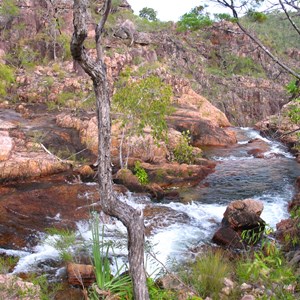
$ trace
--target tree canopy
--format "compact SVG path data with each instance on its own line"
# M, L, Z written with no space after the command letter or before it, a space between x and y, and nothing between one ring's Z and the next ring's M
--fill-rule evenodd
M155 21L159 20L157 18L157 12L152 8L144 7L143 9L139 11L139 16L146 19L150 21Z

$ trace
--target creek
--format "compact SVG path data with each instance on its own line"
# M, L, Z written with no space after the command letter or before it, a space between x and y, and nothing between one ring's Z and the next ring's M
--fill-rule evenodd
M164 264L173 259L179 260L191 257L193 248L210 243L211 237L219 225L226 207L233 200L251 198L261 200L265 206L262 217L273 229L279 221L287 217L287 204L293 196L295 179L300 175L300 166L282 144L262 137L258 132L250 128L235 128L239 143L233 147L205 149L204 154L209 159L218 161L215 172L209 175L199 186L179 190L182 201L178 202L163 201L159 203L154 203L146 196L141 197L131 194L122 197L121 201L126 201L135 207L152 209L156 214L145 215L145 225L150 233L147 239L158 259ZM15 268L14 273L33 271L48 272L58 277L64 270L52 262L59 261L59 250L54 247L53 238L37 233L40 239L37 246L20 250L0 249L0 253L12 254L20 256L19 262ZM89 222L83 220L77 222L77 229L76 233L77 241L75 247L68 249L76 255L77 251L82 251L82 244L86 250L90 248L91 233ZM106 224L105 239L119 240L125 242L125 235L126 231L123 225L117 221L111 221ZM247 152L248 141L257 138L262 139L268 147L264 158L255 158ZM114 249L119 260L124 261L126 253L125 246L121 249ZM158 266L150 262L147 266L149 273L155 272ZM90 202L89 193L83 194L86 204ZM61 216L57 215L58 222ZM82 184L88 186L92 184Z

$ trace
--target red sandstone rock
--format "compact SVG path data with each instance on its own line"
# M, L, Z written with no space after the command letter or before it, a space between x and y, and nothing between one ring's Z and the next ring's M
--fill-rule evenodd
M14 146L14 142L12 138L7 135L2 131L0 131L0 162L8 160L10 157Z
M260 235L255 241L251 240L252 234L259 234L264 230L265 222L259 217L263 209L263 204L259 201L251 199L246 199L244 200L239 200L231 202L228 206L224 214L221 226L214 235L212 241L223 246L237 248L242 248L244 243L249 243L253 244L258 242ZM249 239L244 239L242 242L242 231L249 231Z

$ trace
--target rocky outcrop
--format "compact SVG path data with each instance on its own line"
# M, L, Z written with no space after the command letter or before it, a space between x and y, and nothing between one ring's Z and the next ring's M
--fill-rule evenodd
M237 141L234 132L227 128L230 124L226 116L218 109L211 104L208 100L194 92L191 88L183 93L181 97L176 102L176 111L168 118L168 122L172 128L180 132L189 131L192 139L192 145L196 147L207 146L223 146L233 144Z
M168 145L162 142L158 145L151 136L151 129L145 128L143 137L139 137L135 136L130 138L131 149L130 154L131 162L138 159L146 162L150 162L156 164L162 164L167 162L171 155L170 151L172 151L180 141L181 132L186 131L190 132L193 146L200 148L207 145L222 146L236 143L236 137L234 132L227 128L230 124L224 113L215 107L207 100L190 89L184 89L181 97L176 100L175 108L176 110L167 120L170 128L168 136L169 138ZM85 118L81 118L67 114L61 114L57 116L56 121L59 126L70 128L74 128L79 131L81 140L95 155L97 152L97 124L96 117ZM114 120L112 127L112 148L111 148L114 164L118 165L119 161L120 147L122 136L122 131L119 123ZM127 153L127 146L124 142L122 150L123 153Z
M294 147L299 143L299 139L297 134L299 131L299 125L292 122L289 116L289 110L294 107L300 107L300 104L295 102L290 102L282 107L279 113L274 115L269 116L262 121L255 124L255 127L267 136L270 136L279 140L283 143L287 145L296 156L299 163L300 161L300 154L298 148Z
M259 240L264 230L265 223L260 217L263 209L263 205L260 201L251 199L246 199L244 200L237 200L230 203L227 208L224 214L222 221L221 226L213 236L212 241L218 244L226 247L235 248L244 248L246 244L256 244ZM242 239L242 234L244 231L243 237Z

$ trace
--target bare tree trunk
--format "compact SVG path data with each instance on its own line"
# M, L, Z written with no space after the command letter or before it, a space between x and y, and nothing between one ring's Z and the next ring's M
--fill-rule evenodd
M106 67L103 61L101 39L104 24L110 11L111 4L111 0L106 0L104 12L101 20L96 28L97 61L93 60L86 51L83 44L87 36L87 27L86 23L88 4L89 0L74 0L74 31L71 43L71 50L73 58L80 64L85 71L92 79L96 98L98 126L98 177L100 192L100 201L102 208L105 213L118 219L126 226L128 234L128 244L130 272L133 282L135 300L148 300L149 296L146 284L146 276L144 266L144 221L142 211L137 210L125 203L118 200L113 192L112 179L111 156L110 148L111 144L110 94L106 74Z

